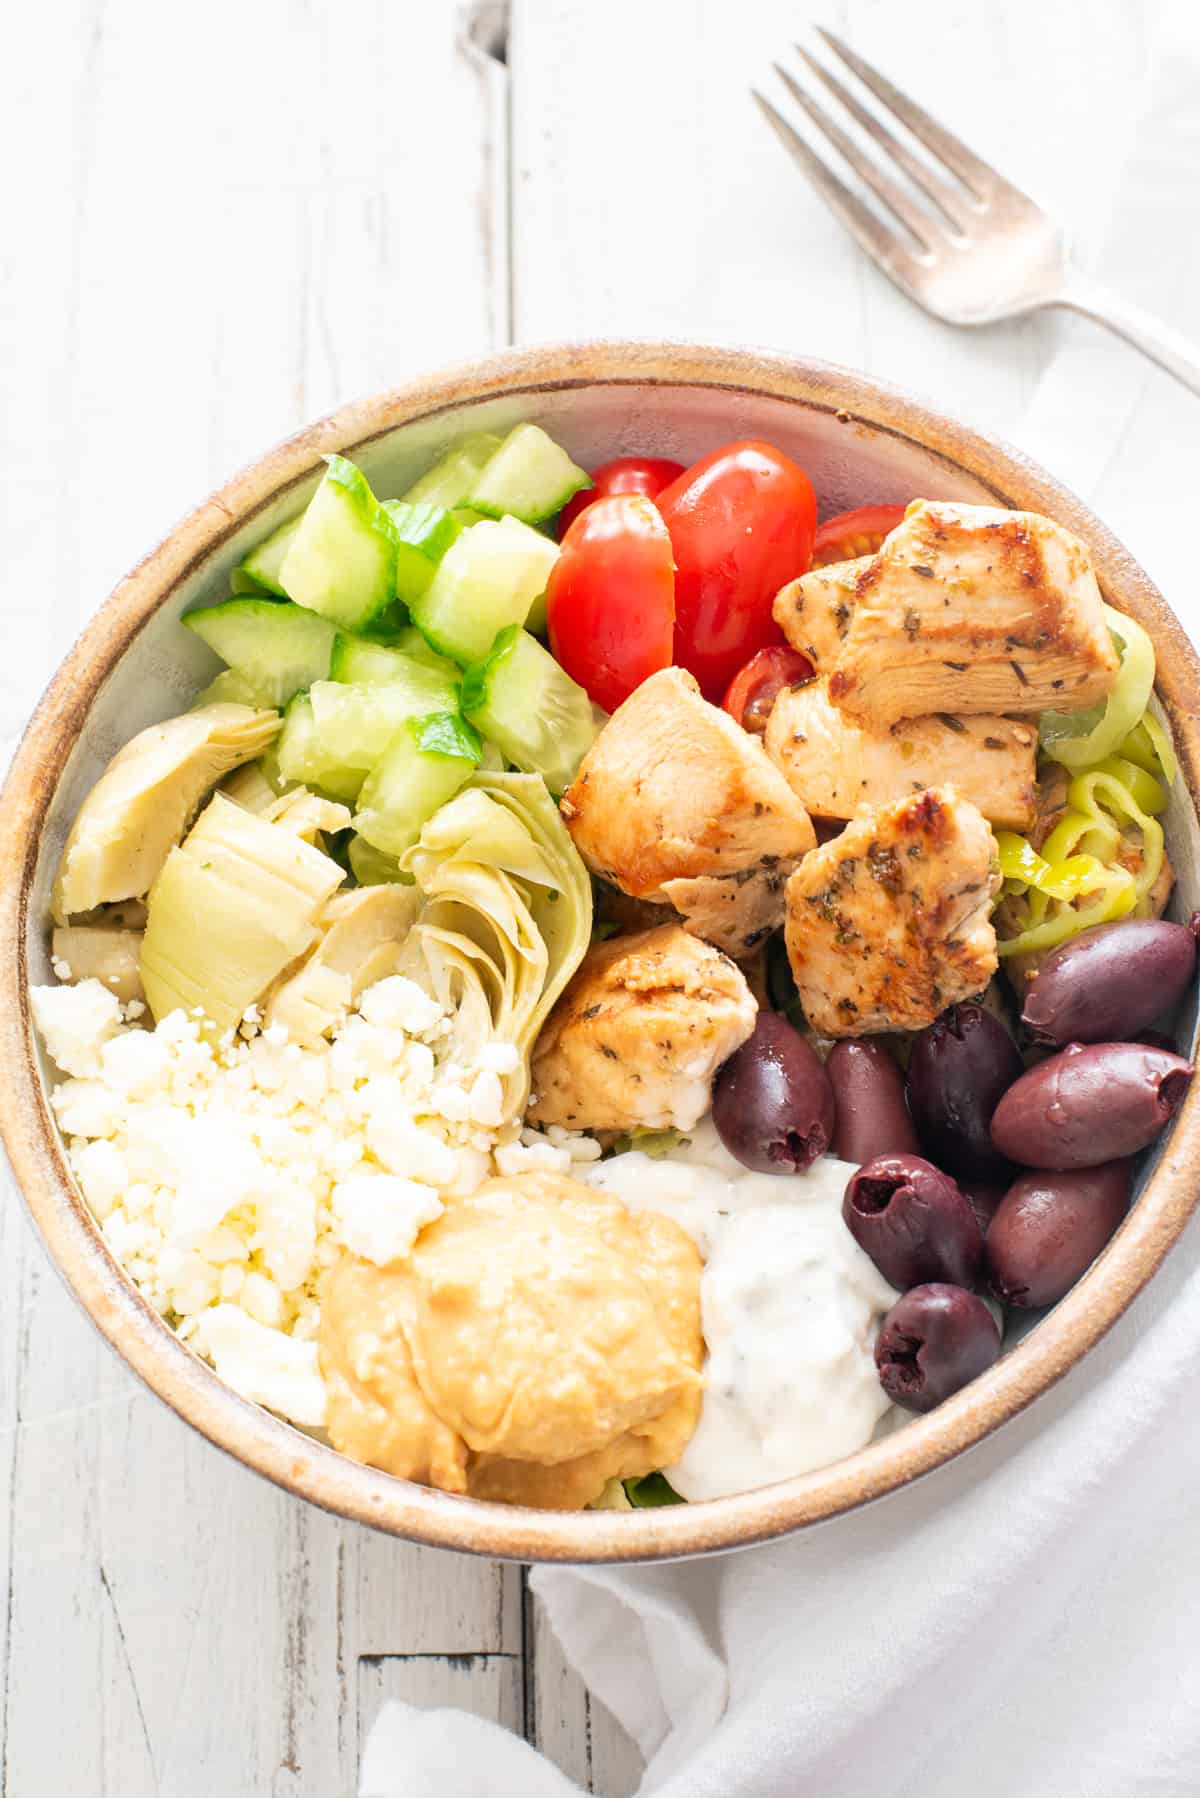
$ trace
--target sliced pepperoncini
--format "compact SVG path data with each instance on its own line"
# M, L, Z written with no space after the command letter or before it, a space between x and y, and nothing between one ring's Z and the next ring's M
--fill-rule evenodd
M1077 772L1092 766L1116 751L1142 720L1152 692L1155 672L1155 658L1152 643L1140 624L1106 605L1103 609L1106 623L1121 655L1121 667L1115 685L1100 706L1076 713L1045 712L1040 719L1039 732L1042 748L1050 758Z

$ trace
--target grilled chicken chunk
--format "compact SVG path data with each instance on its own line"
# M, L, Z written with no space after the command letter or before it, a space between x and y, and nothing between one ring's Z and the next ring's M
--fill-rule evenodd
M772 612L793 647L808 657L819 670L826 671L835 663L848 630L853 609L858 600L859 582L873 566L876 557L870 555L817 568L785 585L776 596Z
M558 1124L577 1129L691 1128L708 1108L715 1070L752 1034L757 1008L743 975L728 958L674 922L592 947L552 1011L537 1041L533 1054L531 1119L541 1125Z
M823 681L781 691L770 714L764 741L767 753L813 817L850 819L861 804L879 805L948 779L993 825L1024 831L1035 816L1037 731L1032 722L987 715L962 719L946 714L899 721L887 730L863 726L831 703Z
M860 721L884 728L900 719L945 711L958 715L1076 710L1093 704L1111 689L1120 667L1104 620L1101 597L1087 550L1077 538L1039 514L927 501L910 512L864 569L853 563L805 576L799 583L805 606L799 611L788 587L776 599L775 616L793 644L815 659L834 703ZM846 618L831 625L827 616L829 579L841 567ZM846 627L831 657L830 650L839 623ZM821 583L811 589L818 608L809 613L810 583Z
M980 993L997 969L995 934L989 919L990 903L1000 884L994 839L979 810L947 784L875 809L864 807L837 838L808 854L788 882L786 940L789 960L806 1017L815 1032L832 1037L858 1036L890 1030L914 1031L929 1025L948 1004Z
M782 921L785 876L816 840L809 816L756 738L743 731L725 712L703 700L694 677L680 668L668 668L647 679L615 712L591 747L560 805L573 839L590 870L631 896L674 906L688 928L733 954L745 953Z

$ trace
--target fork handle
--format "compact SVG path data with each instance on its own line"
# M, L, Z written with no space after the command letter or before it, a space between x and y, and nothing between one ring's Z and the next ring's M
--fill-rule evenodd
M1200 351L1197 346L1153 317L1100 287L1082 282L1071 284L1052 300L1051 304L1073 310L1102 324L1135 346L1194 393L1200 396Z

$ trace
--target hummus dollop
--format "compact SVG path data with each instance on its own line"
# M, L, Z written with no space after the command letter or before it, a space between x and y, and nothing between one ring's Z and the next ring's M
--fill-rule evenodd
M551 1172L492 1179L471 1195L446 1197L444 1214L423 1231L407 1256L382 1268L347 1255L332 1270L323 1302L320 1357L329 1395L327 1425L334 1446L358 1460L447 1491L542 1508L577 1509L596 1499L609 1479L641 1475L678 1460L695 1427L701 1399L700 1255L694 1243L674 1221L652 1213L632 1214L612 1196Z

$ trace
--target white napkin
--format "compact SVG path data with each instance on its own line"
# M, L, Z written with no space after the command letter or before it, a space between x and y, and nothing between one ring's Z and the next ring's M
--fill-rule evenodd
M648 1759L643 1791L659 1798L1013 1798L1195 1798L1200 1791L1200 1498L1200 1222L1105 1342L1033 1410L955 1464L859 1514L764 1549L702 1562L646 1569L541 1568L532 1580L567 1655ZM1195 632L1199 622L1192 537L1200 463L1200 402L1098 326L1063 318L1021 445L1095 503ZM1195 337L1200 335L1200 53L1192 3L1163 8L1144 90L1129 100L1138 122L1110 241L1093 272ZM563 1798L579 1789L513 1736L455 1712L418 1712L394 1703L383 1711L364 1752L361 1798L437 1793L448 1798Z

